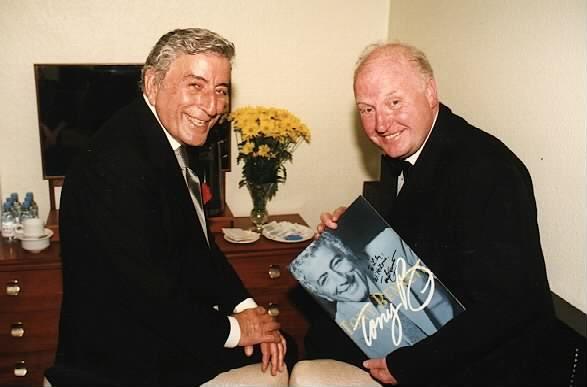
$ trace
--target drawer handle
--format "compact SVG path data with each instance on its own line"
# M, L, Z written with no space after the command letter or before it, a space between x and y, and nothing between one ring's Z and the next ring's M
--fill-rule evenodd
M272 279L276 279L280 278L281 274L280 267L279 265L270 265L268 271L269 277Z
M14 371L13 369L14 376L19 377L23 377L27 375L28 371L25 365L25 362L23 361L19 361L15 366Z
M11 325L10 335L13 337L19 338L24 336L25 332L24 328L24 324L21 322L17 322L12 324Z
M9 296L17 296L20 294L21 290L20 284L18 280L11 280L13 281L9 281L6 285L6 294Z
M267 312L270 316L275 317L279 316L280 312L279 309L279 305L275 303L269 303L268 307L267 308Z

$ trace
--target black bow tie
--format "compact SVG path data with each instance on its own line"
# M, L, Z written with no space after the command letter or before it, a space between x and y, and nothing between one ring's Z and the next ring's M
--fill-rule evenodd
M393 159L388 157L384 157L385 162L389 168L390 172L392 172L397 178L403 171L404 180L407 180L412 164L406 160L398 159Z

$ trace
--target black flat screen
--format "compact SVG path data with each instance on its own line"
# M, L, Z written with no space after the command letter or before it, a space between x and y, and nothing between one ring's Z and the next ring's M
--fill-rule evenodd
M101 125L118 110L127 104L140 94L139 82L142 65L138 64L34 64L37 93L37 103L44 178L64 177L72 161L80 150Z

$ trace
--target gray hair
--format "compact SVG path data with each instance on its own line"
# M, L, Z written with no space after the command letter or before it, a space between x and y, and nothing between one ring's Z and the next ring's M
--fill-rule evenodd
M330 232L326 231L321 234L320 238L316 240L305 249L289 266L289 270L300 283L304 287L314 294L332 301L331 299L323 295L321 290L317 288L313 282L309 280L305 273L312 271L312 260L323 259L316 254L317 250L322 247L326 246L327 248L334 249L341 252L347 257L354 257L354 253L336 236Z
M357 76L362 67L371 60L377 58L384 56L391 56L402 57L415 65L423 80L434 79L434 73L431 65L425 53L419 49L413 46L399 42L386 42L384 43L375 43L366 47L361 54L356 64L353 81L356 81Z
M189 28L185 29L176 29L165 34L160 38L150 52L142 69L141 80L141 87L144 91L145 83L145 75L148 70L154 70L156 74L156 82L159 83L163 80L172 63L182 54L191 55L201 53L207 53L211 52L226 58L231 61L235 54L235 49L234 44L217 33L201 28Z

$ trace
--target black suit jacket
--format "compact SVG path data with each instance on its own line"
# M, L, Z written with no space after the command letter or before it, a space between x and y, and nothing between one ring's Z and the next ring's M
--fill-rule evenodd
M535 201L530 176L521 161L496 138L474 127L442 105L437 120L428 140L410 173L410 177L396 198L394 192L386 192L380 202L389 209L384 215L388 222L457 298L464 304L466 310L433 335L410 347L403 347L387 356L388 367L401 384L520 384L532 382L539 356L548 350L540 345L553 320L553 312L537 226ZM331 348L329 353L317 344L317 337L325 332L316 327L308 339L309 349L318 348L316 357L329 355L358 364L364 357L350 346ZM330 340L329 344L346 340ZM316 326L324 323L318 320Z
M141 97L119 113L102 128L65 178L60 205L60 226L63 268L63 298L57 368L66 372L57 375L55 385L68 382L68 371L108 383L123 385L197 385L222 371L223 345L228 336L230 325L226 316L249 295L236 274L210 236L208 246L174 153L158 122Z
M504 145L494 137L472 126L442 105L437 120L429 139L410 174L410 179L400 192L387 216L388 221L440 279L464 305L466 310L434 335L412 347L400 349L387 357L388 366L400 381L425 382L448 379L471 383L523 383L531 381L539 357L547 349L539 346L553 319L553 311L538 230L536 208L531 179L523 163Z

